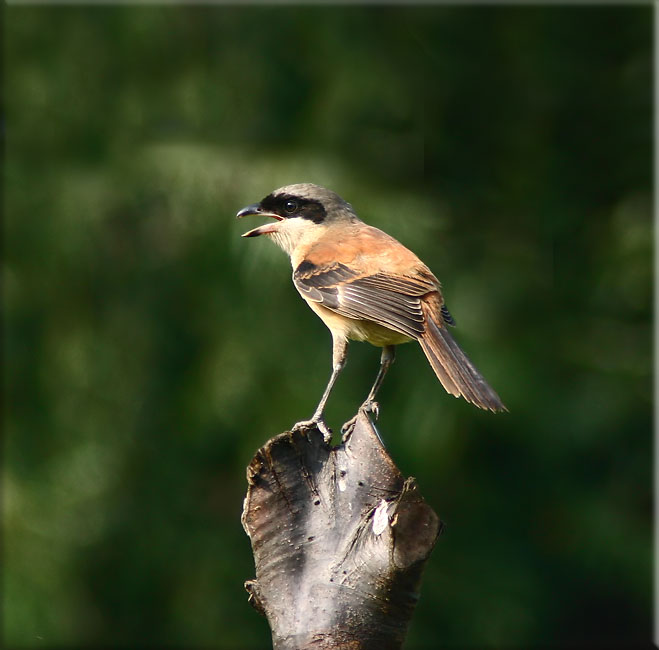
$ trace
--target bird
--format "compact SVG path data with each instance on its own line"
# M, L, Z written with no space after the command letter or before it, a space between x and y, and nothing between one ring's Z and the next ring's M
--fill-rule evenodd
M312 183L296 183L274 190L259 202L249 205L238 211L237 218L252 216L265 217L273 220L243 233L244 238L265 236L284 250L291 260L293 285L308 305L321 319L330 331L332 338L332 372L319 403L310 420L299 422L291 430L318 428L327 440L333 435L324 418L326 404L338 377L345 365L349 340L364 341L382 349L378 373L365 401L360 408L377 416L379 408L375 397L395 356L395 346L417 340L441 384L450 395L463 398L477 407L494 412L507 410L502 401L461 349L449 331L456 323L444 303L440 282L425 264L411 251L393 237L360 219L351 204L329 189ZM342 427L344 434L354 423L354 419Z

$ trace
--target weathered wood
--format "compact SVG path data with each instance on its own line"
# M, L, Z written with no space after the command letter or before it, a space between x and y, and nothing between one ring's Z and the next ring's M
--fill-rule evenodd
M422 499L413 478L405 480L385 450L367 414L359 412L354 430L339 447L331 448L317 429L300 432L285 432L273 438L257 452L247 469L248 488L242 519L254 552L256 579L246 582L250 602L268 618L275 650L295 650L316 649L387 650L400 648L417 599L423 567L443 526L435 513Z

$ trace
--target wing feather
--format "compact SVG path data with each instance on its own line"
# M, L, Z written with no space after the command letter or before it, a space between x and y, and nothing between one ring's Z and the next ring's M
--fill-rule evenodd
M293 275L293 280L298 290L308 300L312 300L344 316L360 320L369 320L410 337L417 338L424 332L424 317L421 305L421 297L437 289L432 276L409 277L383 274L364 275L337 262L319 267L305 260L298 266Z

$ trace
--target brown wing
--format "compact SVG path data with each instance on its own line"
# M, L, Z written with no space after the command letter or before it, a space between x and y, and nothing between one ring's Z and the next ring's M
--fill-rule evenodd
M421 304L421 297L438 290L432 275L402 276L380 273L365 275L336 262L320 266L307 261L302 262L294 271L293 280L299 292L308 300L314 301L339 314L354 319L369 320L410 337L417 338L425 331L424 316Z

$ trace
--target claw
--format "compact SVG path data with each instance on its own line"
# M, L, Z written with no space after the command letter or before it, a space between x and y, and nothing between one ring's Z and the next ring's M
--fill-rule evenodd
M351 433L355 426L357 418L357 416L355 416L342 425L341 432L343 437L342 439L344 442Z
M332 430L327 425L322 417L318 417L296 423L291 429L292 432L307 431L313 428L317 428L323 435L324 441L327 443L332 439Z
M373 400L368 400L363 403L360 409L367 413L373 414L375 420L377 420L379 416L379 403Z
M379 403L373 400L366 400L360 407L358 411L373 415L373 419L377 420L379 416ZM358 415L357 415L352 418L342 425L341 430L343 437L344 442L351 434L355 426Z

